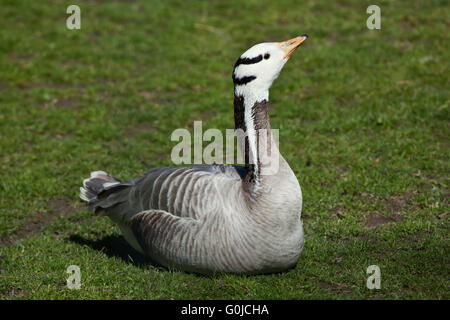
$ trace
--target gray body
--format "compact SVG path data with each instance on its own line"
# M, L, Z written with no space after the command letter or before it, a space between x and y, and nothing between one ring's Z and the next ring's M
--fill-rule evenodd
M225 272L250 274L282 271L296 265L303 247L303 232L300 217L300 210L302 203L300 187L296 178L288 166L281 168L278 175L267 177L264 185L258 195L249 194L245 189L243 179L235 167L220 165L198 165L187 167L173 167L159 168L148 171L145 176L101 192L90 204L91 211L106 215L118 224L126 240L137 250L149 256L163 266L200 273ZM92 179L91 184L99 179Z
M181 270L200 273L224 272L250 274L276 272L295 267L303 249L304 237L301 220L302 196L300 186L294 173L279 152L271 134L267 103L268 95L264 92L267 77L260 76L265 82L252 81L259 78L240 76L253 64L264 60L241 58L235 66L233 77L235 84L235 118L236 128L250 133L241 148L244 155L251 153L256 160L254 165L245 156L245 167L222 165L196 165L185 167L168 167L152 169L142 177L128 182L122 182L102 171L92 172L90 178L85 180L79 196L89 203L89 209L95 213L108 216L118 224L125 238L132 247L164 266ZM279 164L277 172L272 172L260 159L267 154ZM268 144L262 144L257 142L261 129L268 131Z

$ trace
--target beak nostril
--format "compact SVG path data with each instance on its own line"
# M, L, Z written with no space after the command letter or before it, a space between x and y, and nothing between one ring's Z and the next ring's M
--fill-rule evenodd
M279 48L281 48L285 53L284 59L285 58L289 58L296 49L308 38L308 34L304 34L302 35L292 39L287 40L278 44Z

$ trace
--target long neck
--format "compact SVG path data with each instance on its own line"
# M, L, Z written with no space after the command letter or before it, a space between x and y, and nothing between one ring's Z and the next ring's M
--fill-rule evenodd
M264 182L264 175L276 174L281 156L275 143L270 126L270 122L268 112L268 90L260 92L249 90L242 90L241 86L235 86L234 106L235 126L236 130L244 135L240 139L241 154L244 155L246 174L244 181L246 188L250 191L258 191Z

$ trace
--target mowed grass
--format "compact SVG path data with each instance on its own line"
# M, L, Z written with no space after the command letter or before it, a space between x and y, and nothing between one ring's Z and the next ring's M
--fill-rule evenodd
M381 30L368 30L366 25L368 1L75 1L1 1L0 12L0 299L449 299L449 89L448 4L444 1L377 1L381 9ZM231 73L235 59L253 44L269 41L282 41L307 32L310 38L292 57L271 89L271 102L276 106L271 112L272 128L280 128L280 147L302 186L304 201L302 216L306 237L303 254L296 268L285 273L255 276L218 275L209 277L164 270L149 264L147 259L131 249L122 238L119 230L109 219L91 216L78 198L78 189L91 170L104 170L124 179L136 178L151 167L172 165L170 154L176 143L169 139L175 128L193 128L193 121L203 120L203 130L234 128ZM73 3L81 7L81 30L66 30L66 8ZM366 286L368 265L379 265L381 272L381 289L369 290ZM66 287L68 265L81 267L81 290L71 290Z

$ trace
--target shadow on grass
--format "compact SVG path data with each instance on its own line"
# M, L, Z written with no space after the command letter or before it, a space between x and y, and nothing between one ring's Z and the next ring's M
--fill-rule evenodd
M68 240L81 245L85 245L101 252L105 254L109 257L116 257L122 259L125 263L130 263L138 267L142 267L151 265L159 269L166 269L159 265L148 257L143 255L130 246L122 236L118 235L112 235L104 237L100 239L94 240L87 239L82 237L78 235L71 235Z

